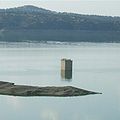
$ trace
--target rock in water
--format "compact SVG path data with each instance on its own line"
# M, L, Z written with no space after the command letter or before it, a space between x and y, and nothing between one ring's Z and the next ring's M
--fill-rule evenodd
M45 87L32 86L20 85L16 85L13 83L8 82L4 82L0 81L0 94L3 95L19 96L27 96L25 97L30 96L59 96L63 97L72 96L80 96L94 94L101 94L97 92L94 92L78 88L70 86L57 87L53 86L49 87L51 86Z

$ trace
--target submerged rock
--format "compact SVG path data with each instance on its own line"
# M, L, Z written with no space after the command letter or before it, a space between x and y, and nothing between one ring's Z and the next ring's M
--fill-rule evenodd
M19 96L27 96L25 97L30 96L59 96L63 97L72 96L80 96L94 94L101 94L97 92L94 92L78 88L70 86L57 87L53 86L49 87L50 86L46 87L31 86L21 85L15 85L14 83L4 82L0 81L0 94L3 95Z

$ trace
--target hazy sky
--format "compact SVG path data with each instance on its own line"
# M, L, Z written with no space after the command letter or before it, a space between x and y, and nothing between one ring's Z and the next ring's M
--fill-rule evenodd
M67 12L71 12L83 14L94 14L101 15L116 16L120 16L120 0L0 0L0 8L7 8L20 6L25 5L33 5L44 8L56 11L64 12L63 11Z

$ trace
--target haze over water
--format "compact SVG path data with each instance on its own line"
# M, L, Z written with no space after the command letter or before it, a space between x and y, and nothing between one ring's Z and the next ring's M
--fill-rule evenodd
M119 84L120 86L120 44L112 43L107 44L103 43L96 43L98 44L92 43L60 43L58 42L54 43L51 42L47 43L22 43L16 44L18 43L12 43L8 45L5 43L0 43L0 81L4 81L13 82L16 84L22 84L40 86L63 86L67 85L72 86L103 93L100 95L94 95L75 97L66 97L68 98L60 97L20 97L4 96L0 95L0 120L12 120L23 119L34 120L32 119L39 120L89 120L120 120L120 92L119 94L120 89ZM73 75L71 80L63 80L60 75L60 60L63 58L69 58L73 60Z

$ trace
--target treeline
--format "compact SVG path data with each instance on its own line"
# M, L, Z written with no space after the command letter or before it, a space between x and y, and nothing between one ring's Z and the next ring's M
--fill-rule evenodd
M97 16L93 15L85 15L69 13L59 13L50 11L45 9L39 8L32 6L25 6L21 7L8 9L1 9L0 12L0 29L57 29L77 30L91 30L110 31L120 31L120 18L118 17Z
M70 42L108 42L106 43L111 42L120 42L120 32L110 31L91 31L75 30L5 30L7 31L2 31L0 34L0 41L13 42L28 41L26 42L33 41L38 41L36 42L45 41L53 41Z
M35 40L39 41L43 40L50 41L68 41L82 42L80 41L89 42L119 42L120 40L120 17L96 16L98 15L84 15L71 13L67 13L63 12L64 13L56 12L37 7L27 5L29 6L24 6L16 8L4 9L0 9L0 40L3 41L14 41L31 40Z

